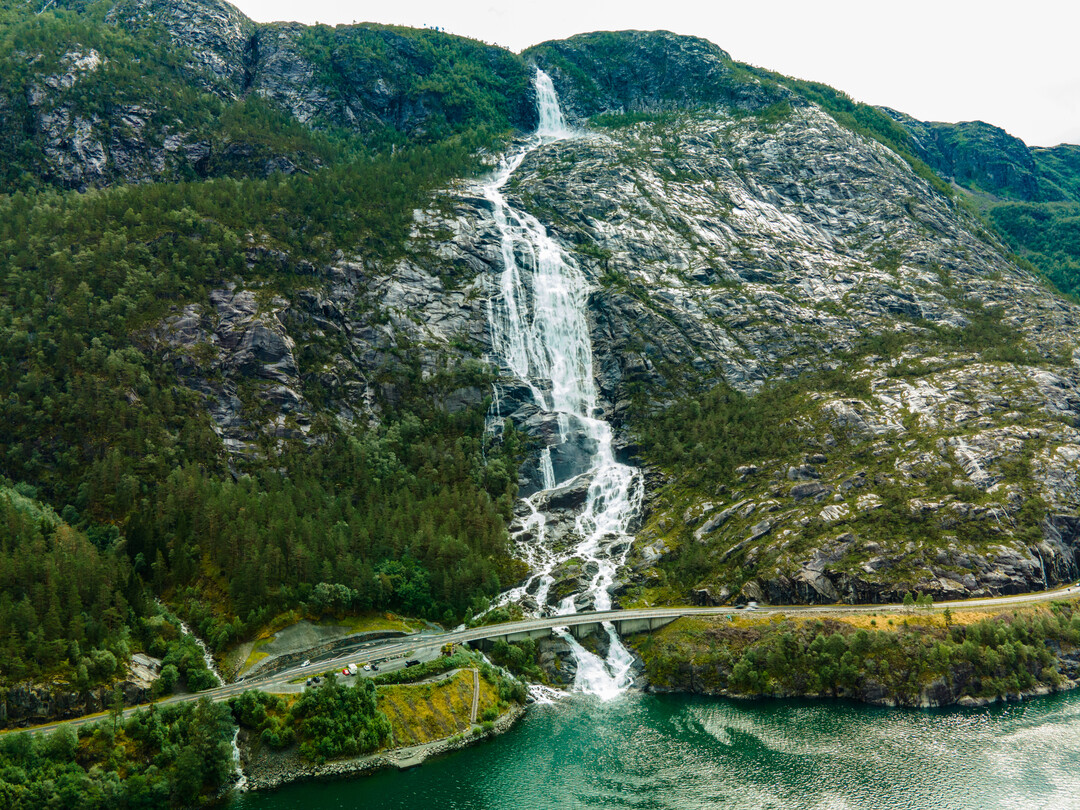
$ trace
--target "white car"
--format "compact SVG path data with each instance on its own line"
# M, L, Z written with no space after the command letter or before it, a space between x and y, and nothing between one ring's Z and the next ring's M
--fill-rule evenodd
M311 664L311 660L306 660L301 664L301 668L307 667Z

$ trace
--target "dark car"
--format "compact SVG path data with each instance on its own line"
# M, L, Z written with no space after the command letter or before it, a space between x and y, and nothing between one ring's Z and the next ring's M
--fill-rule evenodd
M421 662L416 659L411 659L406 661L406 667L412 667L420 664Z

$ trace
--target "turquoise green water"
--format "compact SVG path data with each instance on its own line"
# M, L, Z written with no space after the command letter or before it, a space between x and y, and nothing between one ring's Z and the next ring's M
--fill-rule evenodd
M947 808L1080 808L1080 695L1072 694L986 710L924 711L886 710L826 702L781 701L747 703L679 696L629 695L605 704L578 695L554 705L533 707L515 729L501 737L402 773L388 772L361 779L297 784L272 793L245 795L234 802L232 810L279 810L283 808L476 810L580 808L639 808L643 810L691 810L695 808L871 808L877 810Z

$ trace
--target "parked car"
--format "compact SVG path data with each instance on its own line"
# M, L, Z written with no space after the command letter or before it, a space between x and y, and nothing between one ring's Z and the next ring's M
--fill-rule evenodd
M373 663L371 664L371 668L374 672L379 670L379 666L377 664Z
M363 669L366 671L371 671L373 666L373 665L369 663L364 665Z

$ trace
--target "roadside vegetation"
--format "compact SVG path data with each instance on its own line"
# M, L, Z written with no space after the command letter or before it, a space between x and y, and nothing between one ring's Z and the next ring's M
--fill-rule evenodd
M1025 609L969 621L962 613L928 614L915 605L905 612L883 611L879 616L818 620L779 616L756 618L740 614L712 619L682 618L655 633L634 638L634 646L642 657L652 686L727 695L845 697L863 701L919 705L925 698L934 703L952 703L963 697L997 699L1040 688L1055 688L1080 674L1076 650L1080 644L1080 615L1074 602L1054 602L1047 608Z
M115 710L109 718L77 728L61 726L49 733L33 736L25 732L0 735L0 807L16 810L39 810L50 807L92 810L188 808L212 803L233 773L231 741L234 729L227 706L203 700L190 704L137 711L125 720Z
M469 732L475 669L479 682L477 721L481 730L513 705L525 703L525 685L488 664L480 655L463 649L433 660L371 678L358 677L352 685L343 684L334 673L327 673L298 696L277 696L250 690L228 702L238 725L253 735L253 744L283 753L294 748L301 759L318 764L386 749L433 741Z

